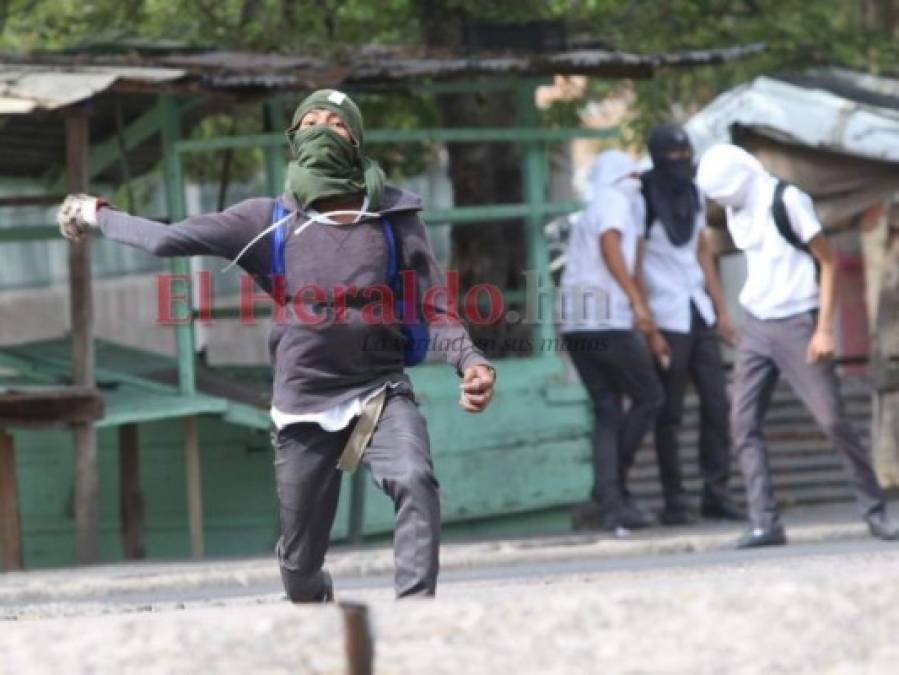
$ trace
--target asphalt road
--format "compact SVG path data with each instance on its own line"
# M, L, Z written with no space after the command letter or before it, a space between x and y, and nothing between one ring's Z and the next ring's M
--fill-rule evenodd
M388 575L337 578L338 599L361 601L369 607L376 641L376 673L567 675L574 673L729 673L856 673L894 675L899 658L899 545L859 539L832 543L802 544L752 551L717 550L704 553L640 556L588 557L552 562L489 566L445 572L437 601L395 603ZM45 673L346 673L341 612L333 606L295 606L285 602L280 589L270 583L242 587L200 586L189 592L127 593L0 607L0 670L0 674Z
M441 595L459 593L468 585L545 583L586 576L598 581L604 578L630 577L643 583L650 579L665 579L664 583L676 583L679 572L716 572L739 571L759 565L781 565L787 567L800 560L820 558L823 563L839 564L841 559L877 554L894 555L899 569L899 544L865 538L846 541L793 544L746 551L727 549L702 552L585 558L580 557L567 561L538 562L503 565L486 565L464 570L448 570L441 574L439 591ZM187 589L132 592L67 600L63 603L7 604L0 602L0 616L45 607L52 615L64 610L67 615L77 614L80 606L91 607L93 613L102 605L104 613L114 611L117 605L126 611L140 605L142 610L192 604L200 605L224 601L255 599L260 602L276 602L282 600L283 594L280 584L268 582L245 585L222 586L218 584ZM369 576L338 576L335 580L338 595L354 596L369 591L389 592L392 588L392 575L380 574Z

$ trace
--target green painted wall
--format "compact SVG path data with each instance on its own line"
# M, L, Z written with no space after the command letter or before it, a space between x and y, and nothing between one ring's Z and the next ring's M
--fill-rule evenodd
M209 555L231 555L262 551L274 545L276 527L269 446L266 434L222 424L211 418L204 418L201 422L204 497L207 505L205 530ZM73 521L72 448L70 436L65 433L25 432L15 434L19 478L25 564L29 567L72 564L73 560ZM182 557L188 555L185 490L180 424L174 420L141 426L141 478L146 514L146 549L150 557ZM118 460L115 430L103 430L99 432L100 508L100 546L102 560L121 560L118 507Z
M449 535L516 533L568 526L557 507L577 501L587 495L590 477L587 438L588 420L581 389L559 382L560 363L554 358L503 361L499 366L497 396L486 414L468 415L458 408L458 382L451 368L439 365L419 366L412 375L428 423L443 505L443 514ZM277 535L277 518L269 434L226 424L211 416L200 421L206 549L208 556L263 554L273 549ZM73 564L72 447L70 435L64 432L20 432L15 433L26 568ZM181 430L179 420L143 425L140 429L141 479L146 515L145 541L148 557L185 557L189 556ZM100 499L100 547L103 561L121 560L118 506L118 460L115 429L99 431ZM392 527L392 505L369 481L366 492L365 535L386 535ZM333 533L334 539L346 538L349 513L349 484L346 480Z

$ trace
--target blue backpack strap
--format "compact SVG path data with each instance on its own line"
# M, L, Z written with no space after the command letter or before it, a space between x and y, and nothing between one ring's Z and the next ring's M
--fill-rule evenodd
M387 246L387 272L388 284L395 294L398 294L401 289L399 274L399 267L397 249L395 236L392 225L386 217L382 217L382 226ZM399 300L399 296L396 295L395 300ZM401 303L397 302L398 307Z
M402 321L401 330L405 338L404 361L407 366L414 366L424 361L428 353L429 337L427 324L419 317L415 322L407 323L403 320L405 316L405 304L402 292L402 282L400 277L399 260L399 249L393 227L387 218L382 216L382 226L387 246L387 271L388 283L394 294L394 304L396 317Z
M275 228L272 233L272 242L270 272L271 276L283 276L285 273L285 267L284 252L286 240L285 223L282 223L279 227ZM276 198L272 215L272 225L282 219L287 215L286 208L280 200Z

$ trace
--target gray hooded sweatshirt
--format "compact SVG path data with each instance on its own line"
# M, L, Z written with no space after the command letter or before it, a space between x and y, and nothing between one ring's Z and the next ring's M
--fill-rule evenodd
M283 413L319 413L388 383L409 382L404 370L404 340L399 324L373 320L373 310L387 286L387 243L380 219L364 219L354 225L334 226L314 222L296 236L292 232L307 218L303 212L287 223L289 232L284 250L286 321L273 323L268 344L274 373L273 406ZM211 255L233 260L250 241L272 223L274 198L253 198L237 204L223 212L192 217L170 226L107 208L99 210L98 222L106 237L162 257ZM388 186L383 196L380 211L392 224L400 253L399 269L414 272L416 317L428 320L430 344L461 374L468 366L490 364L473 344L458 315L447 306L447 292L426 292L446 283L428 242L425 226L420 219L421 201L416 195ZM266 292L272 294L272 251L271 234L257 241L238 262ZM291 195L279 197L289 212L297 211L297 204ZM325 297L310 288L324 289Z

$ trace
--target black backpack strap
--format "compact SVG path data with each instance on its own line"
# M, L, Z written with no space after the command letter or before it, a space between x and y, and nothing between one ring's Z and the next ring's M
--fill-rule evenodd
M644 237L648 240L650 236L650 228L656 218L654 210L652 206L652 202L648 194L649 188L648 171L640 175L641 188L641 192L644 201L645 209Z
M815 266L816 275L816 279L820 279L820 265L817 258L812 254L808 246L803 243L792 227L783 197L785 191L789 184L784 181L779 180L775 189L771 208L773 217L777 228L781 236L793 247L808 254L812 259Z
M789 184L784 181L779 180L775 189L771 208L773 217L778 230L782 237L791 245L797 249L805 252L809 252L807 245L803 243L792 227L783 197L785 191Z

